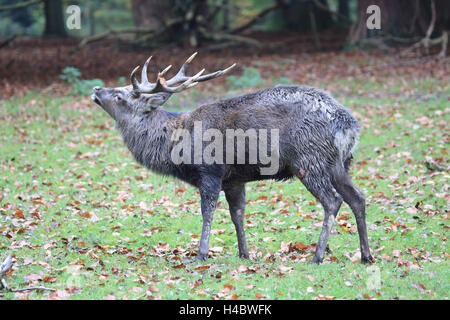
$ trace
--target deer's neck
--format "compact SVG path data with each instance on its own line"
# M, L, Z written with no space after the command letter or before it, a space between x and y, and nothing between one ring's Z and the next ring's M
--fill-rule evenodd
M162 174L174 175L174 170L173 163L170 158L171 151L173 143L171 139L172 133L182 120L182 114L172 114L160 108L149 113L131 117L117 122L117 126L122 135L125 144L138 162L149 169Z

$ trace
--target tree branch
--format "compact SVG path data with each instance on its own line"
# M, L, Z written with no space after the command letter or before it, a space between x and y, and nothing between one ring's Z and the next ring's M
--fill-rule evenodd
M430 46L442 43L442 47L441 51L438 56L440 58L445 58L448 44L448 33L444 30L441 36L432 40L431 37L435 26L436 18L436 9L434 0L431 0L431 20L425 36L424 38L414 44L410 47L404 50L401 54L405 54L410 52L415 49L417 49L423 46L425 48L426 54L429 54L429 50Z
M55 291L57 290L53 288L49 288L41 286L36 286L38 287L30 287L17 289L13 289L9 288L8 291L13 292L20 292L32 290L45 291L43 290L50 291Z
M347 17L331 9L327 6L318 1L313 1L313 2L317 8L322 9L320 10L326 11L346 21L351 22L351 20Z
M252 38L236 35L226 33L214 32L209 32L204 29L205 28L200 28L199 30L205 38L217 41L224 41L222 40L238 43L259 47L262 46L260 42Z
M106 38L111 35L126 34L128 33L133 34L149 34L144 38L147 40L158 36L164 33L167 29L172 27L177 24L182 23L184 19L179 18L173 19L169 21L161 28L157 30L152 30L147 27L140 27L117 29L112 29L102 33L88 37L84 38L79 44L69 51L69 54L72 54L77 51L86 46L87 44L105 39Z
M84 38L80 43L69 52L71 54L86 46L89 43L99 41L111 35L121 34L132 33L143 33L152 32L147 28L127 28L123 29L119 29L113 30L113 29L88 37Z
M0 11L4 11L16 9L25 7L39 3L43 1L44 0L29 0L31 1L26 1L21 3L10 5L8 5L0 6Z
M281 7L285 3L282 1L278 1L272 5L261 11L256 15L248 21L237 27L231 30L230 33L233 34L239 33L249 28L260 20L269 13Z

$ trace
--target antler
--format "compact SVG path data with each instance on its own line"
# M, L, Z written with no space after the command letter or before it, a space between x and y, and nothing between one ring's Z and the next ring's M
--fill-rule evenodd
M185 75L185 71L189 64L195 57L198 53L196 52L188 58L174 77L166 81L163 77L172 66L170 65L162 71L158 73L156 83L149 82L147 76L147 67L152 57L149 57L145 63L141 73L141 83L137 82L136 73L139 68L139 66L134 69L131 74L131 82L133 87L133 91L137 94L144 93L155 93L159 92L176 93L190 88L198 84L198 83L216 78L226 73L236 66L235 64L223 70L219 70L213 73L201 76L206 69L203 69L195 75L191 77ZM181 83L180 85L173 87L171 86Z

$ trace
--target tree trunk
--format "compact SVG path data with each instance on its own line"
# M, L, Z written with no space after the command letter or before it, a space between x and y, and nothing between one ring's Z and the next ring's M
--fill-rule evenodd
M303 31L312 31L313 27L311 23L311 14L313 15L313 19L315 22L315 27L317 31L323 30L329 28L332 24L332 17L330 12L324 9L328 7L327 0L289 0L282 10L287 27L292 30ZM323 8L320 7L313 2L318 1Z
M67 33L65 29L63 11L62 0L44 0L45 19L46 18L44 35L49 36L62 37L66 37Z
M431 0L358 0L357 19L350 30L349 41L351 44L355 44L375 33L377 35L391 35L404 37L419 36L424 36L427 30L431 20ZM442 31L450 29L450 1L446 0L434 0L437 14L435 28L435 34L440 35ZM381 29L374 32L367 28L366 23L369 16L366 12L369 5L379 5L381 13Z
M331 27L333 23L331 12L323 9L315 5L314 11L315 13L317 24L319 30L323 30L327 29ZM329 8L327 0L318 0L321 4L323 8Z
M347 18L347 19L350 18L349 11L349 1L347 0L339 0L338 5L338 13L343 16Z
M95 7L94 3L90 2L89 1L88 10L88 16L89 24L90 36L93 36L95 33Z
M230 5L229 0L222 0L223 10L223 29L225 30L229 30L230 28Z
M166 21L174 17L174 0L132 0L132 10L133 18L134 22L137 27L147 27L150 29L157 30L164 26Z

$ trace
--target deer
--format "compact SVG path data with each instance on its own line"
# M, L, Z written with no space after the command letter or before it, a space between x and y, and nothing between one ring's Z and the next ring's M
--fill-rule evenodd
M369 247L366 223L365 196L353 183L349 175L349 171L354 151L359 140L360 126L348 109L339 103L328 93L318 88L301 85L280 85L246 94L202 105L192 110L176 113L166 111L163 106L173 94L187 90L202 82L223 76L233 69L236 65L204 75L205 68L193 76L186 76L186 70L197 53L193 53L171 79L164 78L171 65L157 74L156 82L149 82L146 71L152 56L145 63L141 71L141 82L137 78L138 65L130 74L131 85L114 88L94 87L91 99L113 119L124 143L138 163L157 174L173 177L199 189L201 213L203 220L198 252L194 261L205 261L209 254L209 242L213 217L220 192L224 192L237 236L239 258L249 259L244 223L246 204L245 183L254 181L270 179L281 181L298 178L310 193L315 197L324 209L323 224L311 263L322 264L330 233L343 201L349 205L356 219L362 263L374 262ZM215 130L217 146L227 138L219 136L231 130L240 130L245 159L236 154L236 148L211 152L216 161L191 161L196 152L193 148L178 149L180 141L197 143L205 147L206 141L195 141L195 125L203 130ZM266 142L266 147L273 155L277 165L263 173L268 163L259 156L253 157L252 162L246 160L255 147L253 141L258 147L260 142ZM270 130L279 132L277 137L249 139L251 130ZM174 149L182 159L189 161L174 161ZM238 136L229 146L237 145ZM191 133L183 136L179 132ZM230 161L222 161L228 156Z

